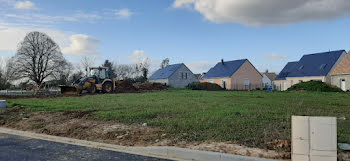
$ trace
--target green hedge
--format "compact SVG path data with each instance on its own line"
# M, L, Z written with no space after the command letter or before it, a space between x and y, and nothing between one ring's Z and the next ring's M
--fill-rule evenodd
M223 88L217 84L213 83L203 82L204 83L197 82L193 82L195 83L191 83L186 86L187 89L198 90L205 90L212 91L223 90Z
M294 85L287 90L290 91L310 91L327 92L344 92L341 89L335 86L330 85L320 81L311 81L307 82L302 82Z

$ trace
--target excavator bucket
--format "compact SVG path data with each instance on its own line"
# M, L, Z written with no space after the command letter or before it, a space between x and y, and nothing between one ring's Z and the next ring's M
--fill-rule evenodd
M73 86L60 86L61 90L61 94L68 95L74 95L79 94L79 92L77 88Z

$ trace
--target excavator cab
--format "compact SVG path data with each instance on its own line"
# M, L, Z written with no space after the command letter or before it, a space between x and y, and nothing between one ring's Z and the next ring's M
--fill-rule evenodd
M84 77L79 79L74 82L73 86L60 86L61 88L61 93L64 94L70 94L75 93L79 94L83 92L85 90L89 93L96 93L102 91L100 92L107 93L111 93L115 90L116 86L116 80L110 76L108 68L104 67L91 67L89 68L90 70L89 75L88 77Z
M104 67L92 67L90 68L90 72L89 76L91 77L95 76L98 81L97 81L98 83L102 83L104 79L105 80L106 79L110 79L110 76L108 68Z

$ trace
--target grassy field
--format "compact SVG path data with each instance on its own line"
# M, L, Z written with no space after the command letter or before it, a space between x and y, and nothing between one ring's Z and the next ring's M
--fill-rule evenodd
M171 138L180 140L193 141L229 141L255 147L265 147L269 145L268 142L279 139L284 140L290 140L291 116L296 115L327 116L346 117L346 121L338 120L338 141L343 142L350 143L350 95L343 93L271 92L245 92L223 91L212 92L171 89L170 91L138 94L124 94L96 95L80 97L67 97L43 99L17 99L9 100L10 106L20 105L28 107L34 111L47 111L49 112L85 110L96 110L93 116L94 119L103 120L113 120L124 123L146 123L151 126L156 126L165 129Z

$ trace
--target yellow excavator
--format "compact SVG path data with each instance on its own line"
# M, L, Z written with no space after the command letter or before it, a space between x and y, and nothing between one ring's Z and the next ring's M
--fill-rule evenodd
M88 76L86 77L81 78L77 80L73 83L73 86L60 86L61 90L61 94L80 94L84 92L82 91L87 91L87 92L92 94L101 92L106 93L111 93L115 91L116 89L116 80L115 78L111 78L109 71L107 67L90 67L90 72Z

